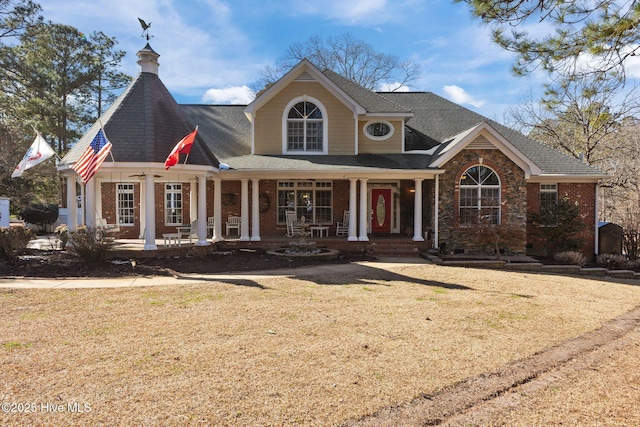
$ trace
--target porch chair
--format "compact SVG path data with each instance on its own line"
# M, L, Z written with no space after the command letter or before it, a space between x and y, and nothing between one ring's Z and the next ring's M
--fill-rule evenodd
M238 235L240 235L241 221L241 217L237 216L229 216L227 221L226 224L226 235L230 235L230 230L233 229L237 230Z
M109 234L113 235L117 234L120 230L119 226L116 224L108 224L105 218L97 218L96 221L96 228L98 228L102 230L104 234Z
M197 231L197 221L198 220L194 221L190 224L191 225L178 227L178 232L180 235L180 239L181 241L183 237L185 237L189 239L189 243L192 243L193 238L195 237L197 241L198 236Z
M343 215L343 219L342 222L336 222L336 236L344 236L348 235L349 227L349 211L345 210Z
M293 237L303 230L302 229L299 224L295 211L285 211L286 218L286 222L287 228L286 237Z

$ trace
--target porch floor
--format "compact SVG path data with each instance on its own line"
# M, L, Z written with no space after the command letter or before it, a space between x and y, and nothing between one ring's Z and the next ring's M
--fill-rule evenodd
M189 243L188 239L182 239L180 246L165 246L164 239L156 239L155 243L158 250L148 251L144 250L145 243L144 239L116 239L113 251L119 254L125 252L143 252L148 256L164 256L169 253L176 254L198 250L206 252L211 251L221 251L239 249L274 249L288 247L290 242L300 241L300 238L292 238L271 236L263 237L261 241L244 241L235 236L230 236L215 243L208 239L209 246L197 246L194 238L193 243ZM315 242L318 247L334 249L343 252L365 252L372 255L385 256L415 256L431 247L431 242L414 242L409 236L369 236L369 241L348 241L346 237L329 236L325 237L308 237L304 240Z

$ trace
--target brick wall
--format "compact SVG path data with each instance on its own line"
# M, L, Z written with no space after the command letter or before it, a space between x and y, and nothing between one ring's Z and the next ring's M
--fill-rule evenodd
M558 183L558 200L566 197L572 202L577 202L580 217L585 226L582 232L576 237L582 240L584 243L582 251L586 257L592 257L595 252L595 201L596 183ZM540 206L540 183L527 183L528 214L539 212ZM545 255L544 244L534 236L534 225L528 221L527 226L528 245L527 252L533 255Z
M117 183L101 183L102 201L102 210L101 214L108 224L117 224L117 197L116 193L117 189ZM131 226L120 226L120 231L117 237L129 239L137 239L140 234L140 187L140 183L134 183L134 224Z

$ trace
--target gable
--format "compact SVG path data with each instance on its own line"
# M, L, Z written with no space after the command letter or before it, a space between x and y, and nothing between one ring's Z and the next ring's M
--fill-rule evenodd
M355 151L354 138L356 125L353 111L323 85L316 81L306 81L294 80L273 96L260 109L253 121L253 154L270 154L275 155L282 154L287 150L284 146L284 135L286 135L287 114L296 103L303 101L311 102L319 108L322 112L323 136L324 150L318 154L352 155Z
M487 136L481 134L476 138L469 143L463 150L496 150L498 149L491 141Z
M462 132L443 144L437 155L430 166L441 168L457 154L462 151L485 150L499 150L524 171L526 178L528 178L532 175L538 175L542 173L542 169L521 152L518 149L486 122L483 122Z
M362 126L372 120L379 121L394 122L393 127L398 130L393 139L386 144L372 143L364 148L364 152L399 153L403 151L404 120L413 115L408 109L350 81L330 70L321 71L307 60L303 60L244 109L252 127L252 154L287 155L352 155L361 153L359 141L371 142L376 138L363 138ZM294 106L301 102L310 103L322 111L322 149L307 146L307 125L291 138L287 126L297 126L295 117L287 116ZM298 142L295 138L304 138L304 143ZM306 123L309 119L298 116Z
M253 121L257 113L261 109L288 86L294 82L301 83L314 83L322 86L350 110L357 114L365 114L365 109L309 62L306 58L293 68L280 79L273 84L246 107L244 111L250 121Z

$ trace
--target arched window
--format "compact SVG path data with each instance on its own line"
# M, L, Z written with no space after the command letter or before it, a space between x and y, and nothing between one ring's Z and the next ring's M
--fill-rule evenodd
M294 103L287 112L286 119L286 152L325 152L324 140L325 124L321 106L317 105L313 102L305 100Z
M460 225L491 224L495 225L500 224L501 210L501 186L499 177L493 170L485 166L479 165L468 168L461 177L459 182L460 196L459 205Z

